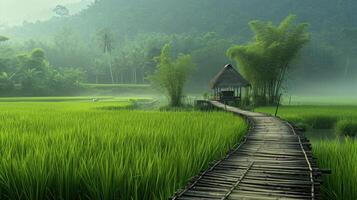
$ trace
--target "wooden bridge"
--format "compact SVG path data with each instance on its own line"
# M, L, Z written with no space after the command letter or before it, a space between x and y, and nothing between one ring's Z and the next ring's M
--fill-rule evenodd
M311 199L309 200L321 199L320 192L320 178L322 171L318 168L311 151L311 146L308 140L288 123L277 118L268 115L246 111L233 107L227 106L216 101L208 102L215 107L223 109L243 116L250 121L251 126L248 134L240 145L222 160L217 162L209 169L193 179L187 187L176 194L173 200L206 199L229 199L262 200L285 199Z

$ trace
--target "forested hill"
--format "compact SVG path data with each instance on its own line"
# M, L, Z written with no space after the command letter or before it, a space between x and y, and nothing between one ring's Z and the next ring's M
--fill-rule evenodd
M293 13L299 16L299 20L311 23L311 30L324 36L330 35L331 32L338 32L345 28L357 26L357 16L355 12L357 9L357 2L353 0L305 0L301 1L291 0L274 0L270 1L262 0L157 0L98 0L80 14L67 18L55 18L46 22L31 24L9 30L13 35L24 37L34 37L50 35L54 33L59 29L66 26L79 30L83 35L87 35L103 27L110 27L117 33L128 35L146 32L159 32L171 34L174 33L216 32L224 36L237 35L246 36L250 33L247 23L254 19L267 20L277 22L289 14Z
M298 22L306 22L310 23L311 40L299 55L290 79L295 81L295 85L330 84L335 80L343 80L352 81L356 80L357 68L357 37L357 1L352 0L187 0L98 0L86 9L73 16L67 17L55 17L48 21L33 23L27 23L22 26L0 31L0 34L9 37L13 42L17 39L26 41L24 49L28 50L39 47L44 49L50 63L55 67L69 66L81 69L86 72L86 82L108 83L109 79L108 69L99 66L98 56L100 52L95 43L95 38L100 29L109 28L114 37L115 45L114 75L117 83L131 83L144 82L145 76L152 73L155 64L151 59L158 54L160 49L165 42L174 41L174 49L178 52L191 54L198 67L197 72L192 79L196 84L206 88L208 81L220 68L223 64L230 62L225 55L225 51L234 44L248 42L253 35L247 23L253 20L271 21L276 24L290 14L296 14Z

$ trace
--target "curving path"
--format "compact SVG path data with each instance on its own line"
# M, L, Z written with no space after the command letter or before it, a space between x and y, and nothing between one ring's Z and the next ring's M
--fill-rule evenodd
M174 198L178 200L199 199L229 199L262 200L285 199L320 199L320 178L321 172L318 168L315 161L312 156L311 147L310 143L303 135L296 132L290 124L275 117L263 114L246 111L214 101L208 102L218 108L226 110L243 116L249 120L251 127L248 134L240 145L224 159L216 163L209 169L197 177L184 189L178 192Z

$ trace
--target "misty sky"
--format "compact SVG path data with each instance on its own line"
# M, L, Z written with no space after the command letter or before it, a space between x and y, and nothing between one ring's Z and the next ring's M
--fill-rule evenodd
M42 20L47 19L54 15L53 11L52 11L55 6L59 4L64 5L80 2L82 0L0 0L0 25L16 25L21 24L25 20L32 22L38 20Z

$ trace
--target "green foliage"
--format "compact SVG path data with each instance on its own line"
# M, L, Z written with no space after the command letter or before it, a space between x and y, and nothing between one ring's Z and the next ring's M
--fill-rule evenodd
M83 40L77 30L68 28L63 28L51 36L53 39L49 42L44 42L47 40L35 41L29 41L24 45L29 49L27 50L32 50L34 48L42 48L46 53L46 57L49 61L55 68L66 67L75 67L80 69L84 71L91 65L92 61L93 53L88 46Z
M196 87L202 90L203 86L206 89L207 82L219 71L223 64L229 62L224 53L227 48L233 44L231 37L227 39L214 33L208 33L195 35L187 34L177 34L173 35L154 33L145 33L137 36L132 39L123 41L118 46L112 53L113 59L113 69L114 79L116 83L147 84L148 82L147 77L153 74L155 71L156 64L154 58L159 56L161 52L161 48L167 43L172 42L172 48L173 56L178 56L178 52L191 55L193 62L197 64L197 70L191 74L193 78L187 84L192 88ZM103 83L103 80L99 80L99 83ZM104 67L97 67L101 69ZM104 66L102 63L100 66Z
M226 113L131 111L115 109L111 111L102 108L128 106L128 102L44 102L40 103L26 102L13 103L5 102L0 104L0 131L1 156L0 161L0 199L7 199L101 199L105 200L114 199L167 199L178 189L186 185L188 179L208 167L209 162L223 157L230 148L240 141L247 128L243 120ZM228 121L232 123L216 123Z
M113 82L117 84L149 84L147 77L154 73L156 65L154 58L160 55L162 46L172 40L173 46L173 55L177 56L176 52L180 52L191 55L194 62L197 63L198 70L192 74L194 78L188 83L194 91L202 90L203 86L206 89L207 82L218 72L224 63L228 63L228 59L225 54L226 49L233 44L234 39L229 37L228 38L213 32L194 34L176 34L152 33L144 33L135 35L128 37L118 35L116 31L107 29L101 29L92 33L89 41L85 38L80 38L80 30L72 28L62 28L50 36L51 40L28 40L21 46L11 46L15 52L31 51L36 48L42 48L46 54L46 59L56 70L64 68L75 68L84 71L84 82L100 84L112 84ZM104 53L104 44L108 44L111 53ZM5 65L14 73L14 65L10 64ZM0 66L2 65L0 56ZM9 71L5 71L10 75Z
M31 94L36 95L41 95L50 94L56 89L58 93L60 93L67 89L70 90L76 87L76 85L79 85L79 79L81 76L81 71L77 70L64 69L62 74L52 67L45 58L44 50L39 49L35 49L29 54L27 54L18 56L18 70L17 79L21 85L22 93L29 95Z
M252 84L255 98L267 98L267 104L272 104L276 103L281 92L282 85L291 62L298 52L309 40L309 36L306 31L307 23L295 24L295 16L291 15L283 20L278 26L274 26L271 22L253 21L249 23L252 30L255 34L255 38L254 41L246 45L241 45L230 48L227 52L227 55L232 59L236 60L242 73Z
M3 42L4 42L9 40L10 39L4 36L1 36L0 34L0 43Z
M353 137L357 136L357 121L353 120L349 120L345 119L346 120L341 120L337 122L335 130L336 133L343 136L348 136Z
M318 129L330 129L334 128L337 122L344 119L353 119L351 120L357 119L357 106L333 106L327 105L329 106L280 106L278 116L293 122L296 123L302 123L306 127ZM275 107L264 107L260 108L257 108L256 111L274 114L275 110Z
M14 89L14 84L10 79L10 78L6 72L2 72L0 75L0 93L5 93Z
M314 156L317 157L318 164L320 168L333 170L331 174L323 176L323 182L322 189L323 199L334 199L338 200L353 199L357 199L357 170L356 166L357 160L357 140L346 138L343 142L339 139L331 140L312 140L313 152ZM335 131L355 134L357 131L356 123L357 115L357 106L284 106L279 109L279 116L293 122L298 125L308 123L315 128L332 128L337 123ZM256 111L270 113L274 113L274 107L257 108Z
M102 52L106 53L110 53L113 51L114 47L114 36L112 32L109 28L105 28L105 29L98 30L96 37L96 41L98 45L101 49Z
M83 73L80 69L68 68L60 68L56 69L50 65L45 56L45 52L41 49L36 48L29 53L22 54L12 57L4 59L0 59L0 90L2 96L11 95L33 95L37 96L42 95L54 95L69 94L76 91L80 86L80 82L82 81Z
M307 124L310 127L314 129L331 129L334 127L338 120L336 116L333 116L323 115L317 113L317 114L310 116L302 116L303 120L303 123Z
M14 27L3 31L6 33L22 40L37 38L41 43L26 49L26 51L39 47L45 50L48 59L54 67L77 67L87 72L86 82L95 83L111 83L108 67L98 69L93 60L98 57L99 52L92 52L96 47L93 38L98 29L110 27L114 34L116 51L121 51L123 46L128 46L132 43L142 43L144 38L150 38L153 34L157 38L167 39L167 37L178 36L179 48L178 52L190 53L200 69L194 75L191 86L199 85L201 90L207 87L207 83L223 65L229 61L222 52L232 45L230 40L234 40L234 44L242 44L253 38L246 24L253 19L267 20L277 23L292 12L311 25L311 42L301 52L301 58L298 63L292 63L290 74L294 79L290 81L289 86L300 85L304 89L319 80L331 83L338 80L354 80L357 73L357 68L353 67L357 62L353 55L357 45L353 38L353 30L357 25L357 17L355 13L357 2L352 0L337 0L333 1L317 0L303 2L291 0L275 0L275 2L258 0L227 0L223 3L216 0L179 1L155 0L150 1L134 0L100 0L94 2L86 9L74 16L53 19L36 23L26 23L22 26ZM68 56L56 51L58 50L53 41L44 42L61 32L64 26L74 31L77 36L75 40L71 42L69 49L80 46L85 47ZM133 69L124 69L118 80L114 77L115 83L133 83ZM202 41L202 48L196 46L207 32L214 32L219 36L218 40L210 38L212 42ZM142 75L141 69L137 69L138 82L141 83ZM160 54L160 50L154 55L145 60L152 63L152 58ZM155 64L149 66L154 70ZM70 39L73 34L67 34ZM222 44L219 40L225 40ZM101 72L96 74L96 70ZM188 52L188 50L197 52Z
M345 141L341 141L337 140L330 141L326 140L313 142L313 150L314 156L318 157L318 164L320 168L331 169L332 172L331 175L327 175L323 176L322 192L324 195L324 199L348 200L357 199L357 170L356 166L357 160L357 141L350 139L345 139Z
M176 51L191 55L194 62L197 63L198 69L192 76L195 77L188 83L191 86L198 86L196 90L206 88L207 82L219 71L223 64L229 61L225 54L226 49L233 44L234 38L226 37L213 32L194 34L182 34L146 33L139 34L126 37L108 29L100 29L92 34L90 42L85 38L81 38L78 29L70 28L63 28L51 36L52 40L31 40L27 41L20 47L13 49L22 52L22 48L29 52L35 48L42 48L46 53L46 58L54 68L72 67L85 72L85 82L89 83L104 84L113 84L113 79L115 84L147 84L150 82L146 78L155 71L156 64L153 58L159 56L163 45L171 41L173 44L173 54L177 55ZM109 46L110 52L104 54L105 46ZM112 74L110 68L110 64L112 68Z
M120 52L115 52L114 67L114 71L117 81L119 78L121 83L125 82L124 81L124 78L125 72L129 72L129 76L133 84L144 83L146 83L144 79L145 79L146 73L152 62L149 61L153 60L153 54L151 58L148 54L149 52L146 51L145 46L137 46L134 44L122 49ZM139 78L137 78L140 77L140 81Z
M157 64L158 62L156 71L150 78L154 85L156 85L161 88L164 89L170 100L170 105L174 107L178 107L182 105L182 101L184 85L188 79L189 75L195 67L195 65L192 60L192 57L189 55L180 54L177 58L172 58L172 47L170 44L166 44L162 49L160 56L156 58Z
M340 79L354 81L357 68L352 67L357 61L353 56L356 48L356 43L354 37L357 15L353 14L357 3L350 0L346 1L330 1L316 0L303 3L291 0L278 0L274 3L257 0L246 1L242 0L227 0L224 4L213 0L198 0L194 2L189 2L189 8L186 1L168 1L162 0L148 1L102 0L94 3L87 9L77 15L64 18L54 18L50 20L37 23L27 23L22 26L7 29L2 32L25 41L23 45L15 40L0 44L0 66L3 55L1 49L11 45L17 53L30 51L35 48L42 48L46 53L46 58L54 68L71 67L85 71L85 82L94 83L112 83L108 60L102 55L104 47L99 47L95 39L98 31L108 26L112 31L115 48L112 53L113 77L115 83L125 84L134 83L149 83L145 78L154 72L155 64L152 58L158 56L162 45L173 40L173 52L180 52L191 55L198 68L188 84L190 89L197 87L195 91L200 92L207 89L207 83L229 59L225 55L226 49L235 44L243 44L253 38L246 24L252 19L258 19L271 21L275 24L290 13L294 13L302 19L312 24L311 33L311 41L301 52L301 59L295 63L291 63L289 74L294 79L289 79L289 86L293 89L303 88L305 93L307 87L320 80L327 81L331 83ZM11 72L6 70L0 70L8 73L11 77ZM100 60L99 65L95 60ZM15 66L10 64L6 66Z
M81 89L81 83L83 82L84 78L84 72L81 70L77 68L63 68L59 71L55 71L55 72L50 83L51 90L55 90L56 92L64 94L67 91L77 91L80 87Z
M110 29L106 28L106 29L99 30L97 33L97 42L99 46L104 54L105 59L107 62L109 66L109 69L111 81L112 84L116 83L114 81L113 69L112 64L112 52L114 48L114 38L113 34Z

